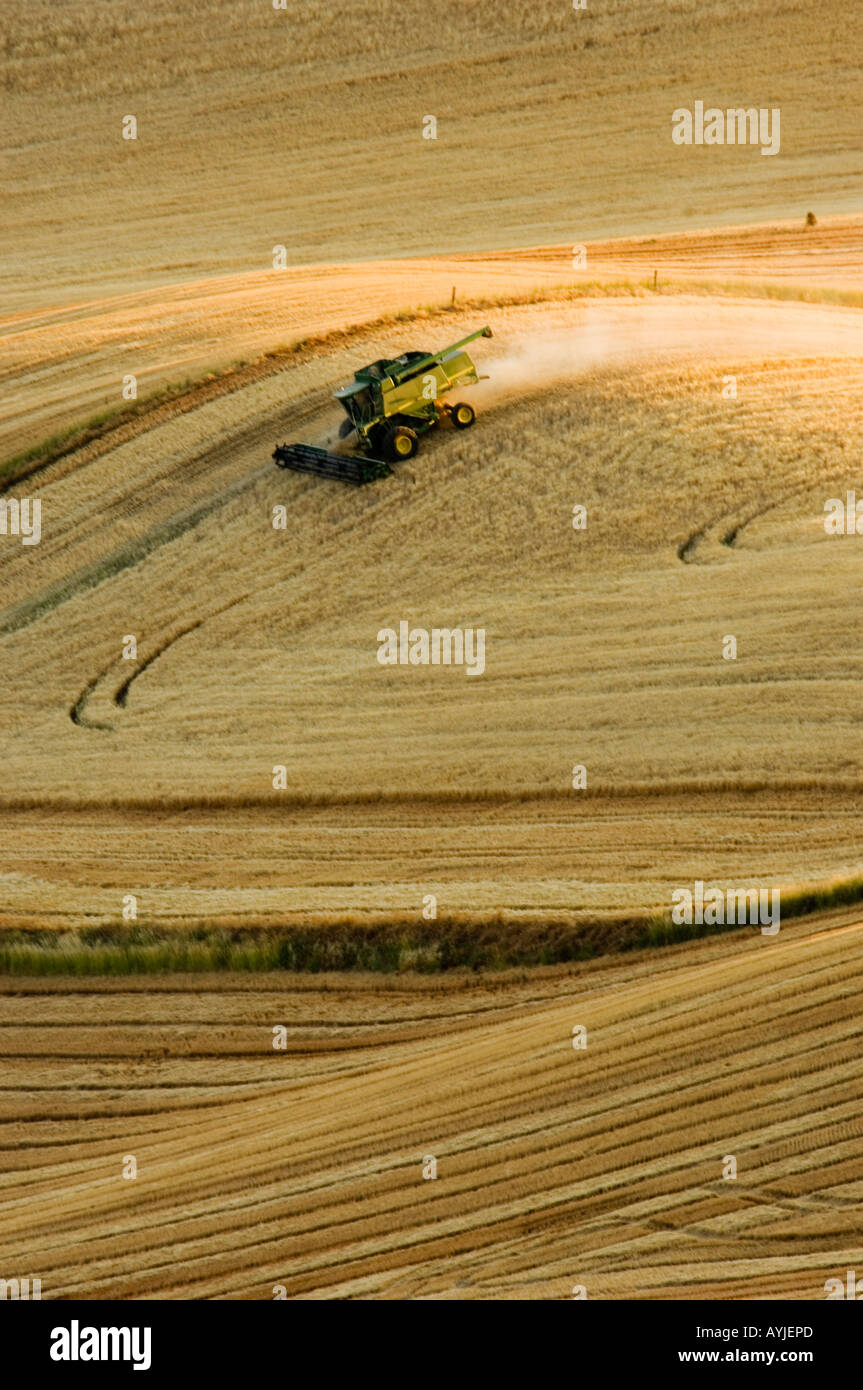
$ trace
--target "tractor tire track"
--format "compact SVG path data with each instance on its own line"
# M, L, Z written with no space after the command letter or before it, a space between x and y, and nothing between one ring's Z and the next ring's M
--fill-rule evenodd
M113 662L106 667L90 682L72 705L69 712L72 722L79 727L102 731L114 731L114 726L99 722L85 719L84 712L91 696L101 682L113 668L115 663Z
M208 622L241 603L250 597L249 593L244 593L210 613L196 619L169 634L136 668L122 683L114 693L113 702L116 707L122 709L126 707L130 690L134 682L157 662L161 656L185 636L201 628ZM87 704L102 683L117 666L117 662L113 662L90 682L69 711L74 723L80 727L114 732L117 726L86 720L82 717Z
M730 515L707 523L691 533L685 541L677 547L677 556L683 563L690 564L695 563L695 558L700 547L715 531L724 530L718 543L733 550L741 534L748 526L795 499L804 497L813 491L818 484L810 483L805 486L790 491L761 506L738 521L733 521Z
M270 461L265 465L206 500L161 522L146 533L51 586L46 590L0 613L0 636L17 632L33 624L71 599L91 591L103 582L141 564L153 553L182 536L188 531L252 488L272 470ZM246 428L193 456L184 467L184 476L193 480L212 470L214 465L227 461L240 449L249 450L270 440L274 432L274 417L270 417L250 429ZM290 414L290 428L298 428L314 419L322 405L316 401L312 406ZM123 508L134 505L136 497L145 500L148 489L148 485L123 497ZM281 411L275 420L285 420Z

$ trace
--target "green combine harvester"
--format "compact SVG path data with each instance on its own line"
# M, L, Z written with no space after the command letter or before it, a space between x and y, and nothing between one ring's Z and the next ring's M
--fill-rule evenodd
M353 382L334 393L346 413L338 434L358 452L338 454L303 443L277 446L272 456L278 466L358 485L392 474L391 464L408 459L417 452L419 436L446 418L459 430L472 426L476 413L467 402L445 400L448 395L481 379L469 354L463 349L474 339L493 336L491 328L487 326L437 353L410 351L394 359L382 359L355 371Z

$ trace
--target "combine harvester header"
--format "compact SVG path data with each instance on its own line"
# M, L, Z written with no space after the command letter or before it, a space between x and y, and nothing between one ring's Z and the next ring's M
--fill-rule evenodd
M356 371L353 382L334 393L346 413L338 434L360 452L337 454L306 444L279 445L272 455L278 466L358 485L392 474L391 464L411 457L417 452L419 435L445 420L461 430L473 425L476 412L464 401L451 402L444 398L452 392L486 378L480 376L465 346L477 338L494 336L488 325L454 344L435 353L409 351L394 359L381 359Z

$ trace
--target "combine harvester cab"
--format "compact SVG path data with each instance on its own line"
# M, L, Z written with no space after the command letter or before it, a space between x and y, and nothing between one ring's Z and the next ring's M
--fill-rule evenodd
M381 359L354 372L354 381L334 394L346 413L339 432L342 439L354 435L356 453L335 454L308 444L280 445L272 455L278 466L360 485L392 473L391 463L411 458L417 451L419 436L446 418L458 429L468 428L475 420L474 408L464 401L449 402L445 397L482 379L465 347L479 337L493 337L491 327L487 326L435 354L409 351L394 359Z

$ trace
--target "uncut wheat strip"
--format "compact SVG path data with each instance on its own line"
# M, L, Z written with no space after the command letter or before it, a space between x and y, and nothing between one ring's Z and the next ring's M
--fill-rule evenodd
M292 836L354 837L356 850L367 848L369 835L396 832L419 837L434 829L442 844L456 844L473 830L536 835L536 848L547 831L575 831L584 825L591 841L608 825L631 821L655 833L657 808L683 829L691 820L694 791L664 795L656 790L645 800L644 790L621 788L615 796L592 796L577 819L572 819L571 804L554 792L544 796L541 806L534 800L507 805L505 822L498 803L488 805L489 821L478 827L474 826L474 806L485 801L482 792L448 807L446 825L428 826L427 816L435 807L426 799L378 805L353 801L334 807L284 808L275 827L264 808L238 807L227 824L216 808L199 807L194 823L189 824L174 811L164 818L168 826L148 823L137 814L125 821L89 806L85 808L87 826L97 827L101 839L120 842L145 854L148 843L166 841L160 852L169 855L179 836L184 845L206 846L209 837L217 835L221 854L240 830L254 830L256 839L264 841L262 863L290 830ZM24 843L39 833L58 855L75 819L44 806L39 812L23 811L3 822L11 844ZM775 819L793 828L807 820L839 817L848 798L822 792L805 813L779 789L776 808L770 817L747 815L747 824L759 829ZM698 817L719 828L730 812L743 813L749 801L745 791L730 789L726 792L704 791L697 794ZM38 992L35 980L16 981L13 988L29 993ZM430 980L422 980L422 989L431 987ZM653 838L658 843L664 836L664 830ZM4 997L9 989L9 981L3 983ZM302 983L293 977L294 988ZM43 978L44 991L50 983Z

